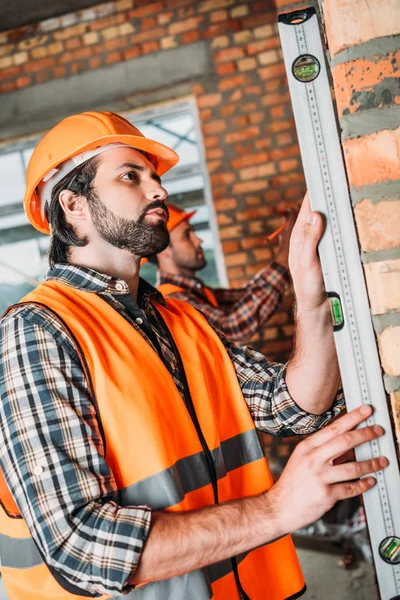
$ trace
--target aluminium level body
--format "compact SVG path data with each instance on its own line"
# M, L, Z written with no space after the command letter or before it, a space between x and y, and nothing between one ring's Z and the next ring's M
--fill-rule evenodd
M375 474L377 484L363 496L378 581L381 600L400 600L400 477L396 451L370 312L341 149L330 91L317 16L313 7L279 15L279 30L306 181L312 209L323 214L326 220L326 227L319 249L326 291L331 298L334 321L334 335L347 407L351 409L370 403L374 408L374 413L367 421L368 425L380 424L386 432L382 437L357 449L357 460L365 460L383 455L389 459L389 467Z

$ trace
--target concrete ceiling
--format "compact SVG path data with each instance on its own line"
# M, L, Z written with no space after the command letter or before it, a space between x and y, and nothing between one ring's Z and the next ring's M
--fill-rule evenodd
M64 14L95 5L102 4L101 0L5 0L0 0L0 31L17 28L53 17L59 16Z

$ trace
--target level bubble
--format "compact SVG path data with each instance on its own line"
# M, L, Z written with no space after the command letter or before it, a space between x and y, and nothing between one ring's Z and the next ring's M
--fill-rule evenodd
M400 564L400 538L395 536L391 536L386 538L380 543L379 548L379 552L380 556L386 563L393 564Z
M307 83L312 81L316 79L320 72L320 64L317 58L309 54L305 54L298 57L294 62L292 66L292 71L294 76L298 81Z

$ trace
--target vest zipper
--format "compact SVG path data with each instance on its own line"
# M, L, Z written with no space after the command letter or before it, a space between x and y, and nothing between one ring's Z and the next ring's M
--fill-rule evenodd
M217 475L211 453L203 434L196 414L187 379L183 363L177 346L162 316L153 303L153 307L164 326L174 351L182 378L186 402L186 406L194 426L208 463L214 495L214 500L215 504L219 504L218 493ZM241 596L242 600L251 600L242 587L238 571L238 566L236 557L231 557L231 563L236 585Z

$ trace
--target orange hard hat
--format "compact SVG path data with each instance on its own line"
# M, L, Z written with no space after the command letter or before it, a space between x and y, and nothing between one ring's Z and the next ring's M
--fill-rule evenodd
M188 221L191 219L196 212L196 210L194 210L187 212L180 208L174 205L167 203L169 214L169 219L167 224L167 228L170 233L179 223L185 220Z
M114 144L122 144L147 153L155 167L157 174L161 176L178 162L179 157L173 150L164 145L143 136L141 132L128 121L119 115L109 112L85 112L80 114L67 117L51 129L41 140L36 147L29 161L26 177L26 189L24 199L24 206L28 219L35 228L44 233L50 233L49 225L45 216L43 202L37 188L42 181L51 183L51 178L60 171L60 165L71 159L77 158L71 166L71 170L86 161L90 156L100 152L102 147Z

